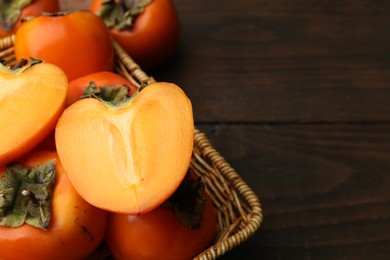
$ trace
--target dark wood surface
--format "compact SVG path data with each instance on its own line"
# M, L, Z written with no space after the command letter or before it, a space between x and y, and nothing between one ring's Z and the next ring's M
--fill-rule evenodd
M226 0L220 1L198 0L174 0L181 20L182 32L180 46L170 61L151 73L157 80L174 82L181 86L193 102L196 126L207 134L215 147L261 198L264 215L263 225L255 235L221 259L389 259L390 253L390 2L383 0L310 1L306 0Z

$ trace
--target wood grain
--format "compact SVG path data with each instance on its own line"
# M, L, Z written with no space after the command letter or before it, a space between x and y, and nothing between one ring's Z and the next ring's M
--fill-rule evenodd
M197 1L175 1L182 22L182 40L175 59L163 68L154 73L158 79L177 82L186 90L194 103L196 120L201 122L224 121L224 122L293 121L305 122L312 121L322 122L357 121L389 121L390 113L388 83L390 79L390 39L387 28L390 23L390 4L385 1L344 1L340 2L324 1L315 4L310 1L287 1L243 0L239 2L231 0L227 0L220 4L210 4L210 1L201 0Z
M210 138L216 149L223 152L225 157L261 198L265 217L261 231L246 243L227 256L226 259L236 259L239 255L245 259L342 259L353 256L358 257L352 259L380 259L387 255L383 252L390 252L390 189L390 177L388 173L390 166L390 144L385 140L390 140L390 124L380 125L338 124L334 125L312 124L271 125L267 124L256 125L224 124L219 125L203 124L199 126Z

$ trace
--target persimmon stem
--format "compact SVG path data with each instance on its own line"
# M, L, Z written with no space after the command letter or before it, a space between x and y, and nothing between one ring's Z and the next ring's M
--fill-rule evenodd
M40 219L41 217L42 224L42 228L47 229L49 224L49 220L47 219L39 201L36 197L34 193L28 190L24 190L21 192L23 196L28 196L28 197L32 203L34 207L39 207Z
M132 98L128 96L130 92L130 88L125 84L112 86L104 86L100 88L96 86L95 82L91 81L89 85L85 90L83 94L80 98L93 98L97 99L102 102L109 108L116 108L123 105L128 104L129 100Z
M22 59L14 65L11 69L11 70L15 70L21 68L27 64L29 62L25 59Z
M24 190L21 192L23 196L27 196L30 200L32 203L34 207L38 207L40 206L40 202L39 201L36 197L34 193L28 190Z

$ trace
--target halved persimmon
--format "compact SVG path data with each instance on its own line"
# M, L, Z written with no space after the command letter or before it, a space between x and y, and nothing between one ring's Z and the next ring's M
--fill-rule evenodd
M65 73L57 66L37 60L32 60L29 66L25 66L21 63L12 69L2 64L0 66L0 154L0 165L4 165L17 159L25 154L44 139L54 128L64 108L68 83Z
M126 90L110 89L100 95L104 96L108 93L123 93L123 99L117 96L103 99L114 102L103 101L93 98L82 99L74 103L65 110L58 122L55 133L56 145L59 157L73 185L81 196L94 206L113 212L132 214L145 213L157 207L163 202L175 191L182 181L188 169L192 153L194 132L194 126L191 102L182 90L174 84L158 82L140 88L132 97L128 97ZM90 95L95 97L99 94L94 93Z

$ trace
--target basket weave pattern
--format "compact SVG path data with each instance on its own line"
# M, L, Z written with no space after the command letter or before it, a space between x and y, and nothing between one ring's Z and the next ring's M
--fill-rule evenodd
M217 235L211 246L195 258L209 260L215 259L236 247L246 240L251 236L260 228L263 218L260 200L247 184L245 183L239 175L219 153L212 145L206 135L195 127L193 155L191 161L190 170L202 178L205 183L207 191L211 199L218 216L218 228ZM127 78L136 85L139 86L144 82L151 83L156 81L144 72L124 50L115 42L113 42L115 52L116 68L116 73L120 74ZM4 60L11 66L16 63L13 44L15 39L14 35L0 39L0 59ZM106 252L100 252L94 256L96 258L102 259L110 255L106 248L98 248Z

